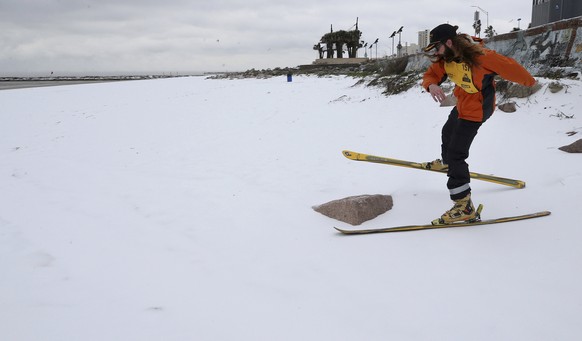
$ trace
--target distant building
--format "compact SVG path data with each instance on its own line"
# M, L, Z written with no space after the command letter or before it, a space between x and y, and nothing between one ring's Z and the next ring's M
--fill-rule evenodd
M412 44L408 45L407 42L405 46L403 46L402 53L404 55L411 55L416 54L421 52L421 49L419 45L415 44Z
M533 0L532 17L531 26L534 27L566 19L582 16L582 1L578 0Z
M419 50L424 48L429 45L430 39L430 32L427 28L427 30L421 31L418 32L418 44Z

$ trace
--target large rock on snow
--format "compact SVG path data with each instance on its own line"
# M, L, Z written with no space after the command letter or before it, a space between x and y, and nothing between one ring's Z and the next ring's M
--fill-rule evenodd
M582 153L582 139L580 139L575 142L569 145L560 147L559 149L566 152L571 153Z
M539 83L536 83L534 86L530 87L525 86L515 83L504 80L500 80L502 81L497 82L497 88L496 86L497 92L502 94L503 98L525 98L530 96L540 90L543 86Z
M393 206L393 198L389 195L378 195L366 195L354 196L332 201L318 206L313 207L314 210L331 218L354 225L359 225L366 221L370 220L390 210Z

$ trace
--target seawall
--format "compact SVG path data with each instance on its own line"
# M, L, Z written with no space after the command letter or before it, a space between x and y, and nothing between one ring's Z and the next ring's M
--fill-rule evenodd
M582 16L529 29L498 35L484 41L487 47L507 56L514 58L530 71L533 75L542 76L548 76L567 73L582 72ZM406 71L415 71L424 70L430 63L429 59L422 54L408 56Z

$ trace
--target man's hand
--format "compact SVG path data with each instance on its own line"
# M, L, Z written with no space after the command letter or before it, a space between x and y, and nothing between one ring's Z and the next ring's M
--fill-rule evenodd
M444 92L441 87L435 84L431 84L428 89L432 97L435 101L440 103L445 100L446 96Z

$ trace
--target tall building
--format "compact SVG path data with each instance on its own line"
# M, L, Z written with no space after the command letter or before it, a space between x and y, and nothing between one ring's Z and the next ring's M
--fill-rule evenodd
M532 0L533 2L531 27L534 27L566 19L582 16L582 1L578 0Z
M429 44L430 40L430 34L429 36L430 31L427 29L428 30L420 31L418 33L418 45L420 49L424 49Z

